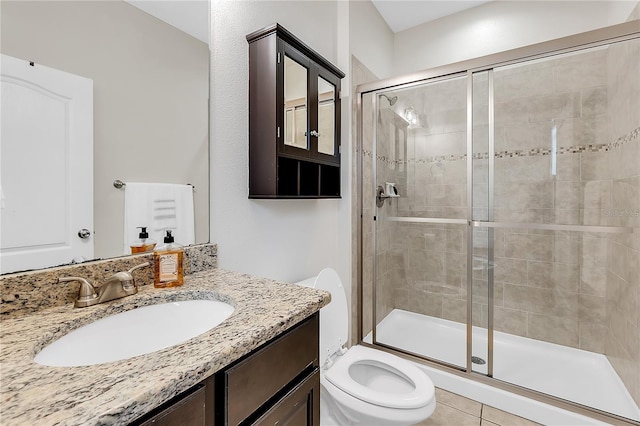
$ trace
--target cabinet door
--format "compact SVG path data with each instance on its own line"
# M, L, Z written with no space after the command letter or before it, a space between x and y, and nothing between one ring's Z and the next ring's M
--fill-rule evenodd
M319 162L339 164L340 116L340 106L339 101L340 79L336 76L285 42L280 40L280 47L282 66L283 93L280 105L282 124L278 125L282 129L279 140L279 153L303 159L310 159Z
M288 393L255 422L254 425L267 426L273 425L312 426L318 426L320 423L320 384L319 371L317 368L316 371Z
M311 139L311 152L314 159L324 162L340 164L340 102L339 98L340 84L340 79L328 71L323 68L318 68L316 79L317 95L315 99L316 104L317 118L316 132Z
M279 40L282 81L281 99L278 103L283 114L278 114L282 121L278 126L281 129L278 140L279 153L286 154L301 158L309 158L311 149L311 137L309 129L315 124L311 122L313 117L316 113L311 88L313 81L312 62L303 54L283 41Z

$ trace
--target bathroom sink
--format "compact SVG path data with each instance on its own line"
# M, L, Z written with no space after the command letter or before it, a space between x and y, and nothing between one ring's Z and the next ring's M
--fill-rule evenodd
M218 325L232 314L234 307L221 301L205 300L187 300L146 306L115 314L83 326L69 333L50 344L37 354L34 361L40 365L64 367L93 365L122 360L153 352L182 343L205 332Z

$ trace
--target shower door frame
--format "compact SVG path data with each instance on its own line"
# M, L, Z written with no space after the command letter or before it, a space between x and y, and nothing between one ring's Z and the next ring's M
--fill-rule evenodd
M634 39L640 38L640 19L628 22L482 57L434 68L411 74L359 85L355 90L356 114L356 193L358 213L356 258L357 312L357 340L360 344L391 352L448 372L554 406L602 421L622 425L640 425L640 423L620 416L497 379L493 377L493 270L488 267L488 320L487 324L488 344L488 370L486 375L472 371L472 326L473 281L472 277L473 229L486 228L488 233L488 266L493 260L493 240L492 235L494 228L509 228L620 233L628 232L628 228L601 226L493 222L494 132L493 119L493 70L499 67ZM372 302L372 322L373 344L364 342L363 317L363 231L364 209L363 178L363 96L372 95L372 106L376 116L373 126L377 126L377 94L384 91L402 89L463 75L467 75L467 212L467 219L445 219L437 218L422 220L431 223L467 223L467 316L466 369L445 362L425 358L390 347L376 342L376 312L375 249ZM489 97L488 102L489 134L488 143L489 175L488 188L489 204L487 221L473 220L473 95L473 75L481 72L488 72ZM376 179L376 166L374 153L373 158L373 179Z

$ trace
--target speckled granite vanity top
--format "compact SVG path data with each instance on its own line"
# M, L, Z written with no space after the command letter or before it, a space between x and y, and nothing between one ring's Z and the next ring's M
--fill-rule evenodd
M328 293L312 289L218 269L212 269L185 277L185 285L174 289L156 289L148 285L142 287L137 295L87 308L73 308L72 304L48 309L14 319L3 320L0 329L0 425L67 425L126 424L201 381L317 311L331 300ZM235 307L234 313L221 324L205 333L184 343L156 352L116 362L84 367L46 367L33 362L34 355L44 346L74 329L103 317L140 306L189 299L210 299L226 301Z

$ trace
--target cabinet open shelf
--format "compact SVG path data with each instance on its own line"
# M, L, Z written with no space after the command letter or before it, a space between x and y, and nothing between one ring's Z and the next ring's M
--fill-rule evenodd
M295 159L284 157L278 157L278 196L282 198L340 198L340 167L337 165L330 165Z

